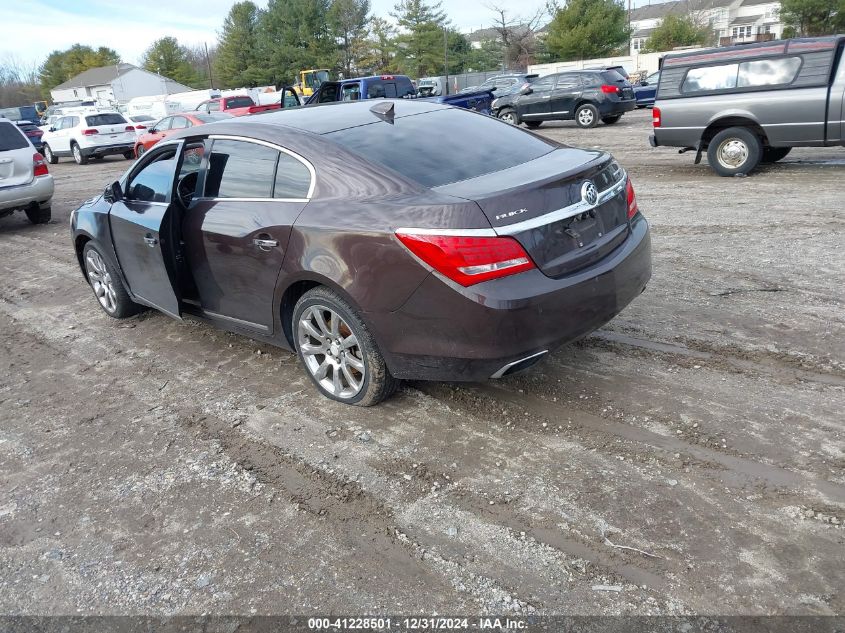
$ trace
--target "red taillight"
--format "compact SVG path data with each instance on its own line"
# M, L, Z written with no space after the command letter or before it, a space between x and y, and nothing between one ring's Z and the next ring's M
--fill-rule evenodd
M383 75L379 77L381 78L379 79L386 80L392 80L396 78L392 75Z
M601 86L601 92L611 94L616 94L621 92L621 88L611 85L606 84Z
M146 129L146 126L142 124L139 124L135 126L135 129L138 130Z
M90 136L98 134L98 130L94 129L86 129L82 131L82 134L86 136Z
M125 127L125 131L134 131L135 129L136 128L130 125Z
M626 183L627 203L627 216L630 220L638 211L638 207L635 192L631 182L630 178L628 178Z
M515 239L508 237L488 237L433 235L398 231L396 236L411 252L440 273L463 286L470 286L481 282L514 274L534 268L534 264L520 244Z
M42 155L42 154L36 152L33 156L34 176L41 176L48 175L49 173L46 161Z
M661 110L657 107L653 107L652 111L653 119L653 127L657 128L661 126Z

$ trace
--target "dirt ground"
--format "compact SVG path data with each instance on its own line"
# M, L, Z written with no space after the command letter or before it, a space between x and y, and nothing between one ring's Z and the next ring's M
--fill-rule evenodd
M845 155L842 149L803 149L747 178L720 179L689 155L649 147L650 112L628 114L618 125L580 131L571 123L545 124L539 131L569 144L606 148L628 169L653 232L654 276L646 292L606 327L521 375L485 384L410 383L384 405L363 411L318 397L292 354L192 321L178 322L155 312L116 322L101 312L74 259L67 226L70 211L129 167L120 157L80 167L65 159L51 169L57 183L51 224L35 227L19 214L0 223L0 614L252 614L296 613L843 614L845 578L845 212L842 195Z

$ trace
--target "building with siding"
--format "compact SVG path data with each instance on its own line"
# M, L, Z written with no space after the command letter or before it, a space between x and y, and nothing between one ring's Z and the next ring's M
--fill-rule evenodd
M50 90L53 103L63 103L83 101L95 101L98 105L107 106L127 103L131 98L189 91L193 89L156 73L150 72L127 63L89 69Z

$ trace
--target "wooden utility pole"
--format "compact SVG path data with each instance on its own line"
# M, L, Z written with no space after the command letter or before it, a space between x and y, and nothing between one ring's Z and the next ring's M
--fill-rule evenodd
M208 72L209 78L210 88L212 89L214 88L213 84L213 80L211 67L207 43L204 42L205 54Z

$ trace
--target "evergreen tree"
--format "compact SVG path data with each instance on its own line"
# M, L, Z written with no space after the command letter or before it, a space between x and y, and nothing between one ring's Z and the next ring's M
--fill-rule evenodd
M339 48L339 67L343 70L345 78L354 76L359 66L359 62L365 54L365 49L362 45L366 37L370 6L369 0L332 0L328 14L330 28Z
M176 38L167 36L157 40L147 49L142 57L142 65L144 69L153 72L188 86L196 85L200 81L190 63L188 50L179 44Z
M444 30L449 26L445 13L441 8L441 2L429 4L423 0L401 0L394 8L392 15L397 21L402 32L395 38L396 46L396 59L398 67L402 72L416 78L442 74L444 67Z
M629 37L626 12L620 0L568 0L565 6L557 11L549 27L546 44L550 53L562 61L596 58L606 56L626 47Z
M261 12L251 0L234 3L225 19L219 40L214 66L214 75L218 86L237 87L265 83L261 81L266 73L259 67L258 50L258 31Z

